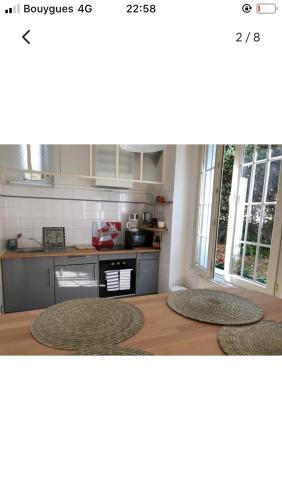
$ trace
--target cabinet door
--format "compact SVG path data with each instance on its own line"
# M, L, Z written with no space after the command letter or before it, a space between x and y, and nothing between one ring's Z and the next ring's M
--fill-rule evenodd
M28 169L27 149L27 145L0 145L0 167L6 169L10 169L8 168L22 170Z
M6 313L49 307L55 302L54 295L54 273L53 258L41 257L36 258L29 258L5 260L2 261L3 282L4 296L4 307Z
M90 145L61 145L61 168L63 174L71 175L75 175L90 176Z
M141 260L137 262L137 267L136 290L136 295L153 294L158 292L158 279L159 259L146 260Z
M32 144L30 147L30 151L31 167L33 171L38 171L44 173L60 173L60 145L36 145Z
M141 153L129 152L124 150L119 147L118 152L119 152L118 157L118 162L119 166L118 171L118 175L119 179L134 180L140 180L141 160Z
M67 300L82 298L93 298L98 297L98 269L97 271L98 264L72 264L74 265L55 266L55 292L56 302L61 302Z
M108 178L114 179L116 175L117 157L117 145L97 145L93 147L93 175L97 177Z

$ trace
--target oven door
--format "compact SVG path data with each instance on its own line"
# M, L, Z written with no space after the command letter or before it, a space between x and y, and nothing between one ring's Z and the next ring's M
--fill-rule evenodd
M124 259L111 261L107 260L99 262L99 297L114 297L131 295L135 295L136 285L136 259Z

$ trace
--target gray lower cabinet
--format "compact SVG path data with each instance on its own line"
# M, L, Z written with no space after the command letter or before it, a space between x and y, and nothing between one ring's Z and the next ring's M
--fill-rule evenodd
M98 256L85 256L43 257L23 258L2 260L2 267L4 298L4 307L5 313L45 308L62 301L80 298L94 298L99 296L99 261ZM145 252L134 254L133 258L137 258L136 273L136 295L154 294L158 292L159 253ZM108 256L100 256L101 261Z
M48 307L55 303L54 288L54 267L53 258L49 257L39 258L33 258L11 259L2 261L3 284L4 294L4 308L6 313L29 310Z
M158 293L158 284L159 262L159 253L142 253L137 255L137 259L136 282L136 295L141 295Z
M80 256L78 257L61 257L55 258L55 297L56 303L67 300L83 298L93 298L98 297L98 258L94 256Z

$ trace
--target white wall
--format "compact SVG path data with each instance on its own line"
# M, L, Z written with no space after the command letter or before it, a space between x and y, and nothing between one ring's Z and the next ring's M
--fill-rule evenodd
M172 224L173 230L172 237L173 243L170 264L169 285L186 285L193 286L196 284L192 282L191 269L193 246L194 219L195 211L195 203L197 180L199 146L194 146L178 145L176 153L176 159L173 214Z
M82 188L58 187L50 188L3 185L4 201L4 227L7 238L14 238L18 233L22 233L24 238L34 238L42 242L42 226L64 226L66 231L66 245L81 244L91 244L92 230L92 223L97 220L121 221L124 226L130 212L137 212L141 215L145 208L149 198L148 194L143 192L134 192L103 190L88 187Z
M198 183L200 146L196 145L179 145L176 149L176 156L175 175L172 222L172 239L169 278L169 285L182 285L193 288L209 286L209 281L201 279L193 269L192 264L194 244L194 228L196 212L196 200Z

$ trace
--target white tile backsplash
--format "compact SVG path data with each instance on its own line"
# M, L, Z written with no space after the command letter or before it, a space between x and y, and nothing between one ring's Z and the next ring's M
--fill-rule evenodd
M153 208L145 205L149 198L148 193L137 192L107 191L91 189L40 188L11 186L3 186L3 194L9 196L4 198L0 196L0 239L5 247L5 240L16 237L17 233L22 233L24 238L34 238L42 240L42 226L64 226L66 233L66 245L81 244L91 244L92 228L92 222L99 220L106 220L121 221L123 232L130 212L137 212L141 218L143 210L150 210L153 214ZM125 203L129 201L135 204Z

